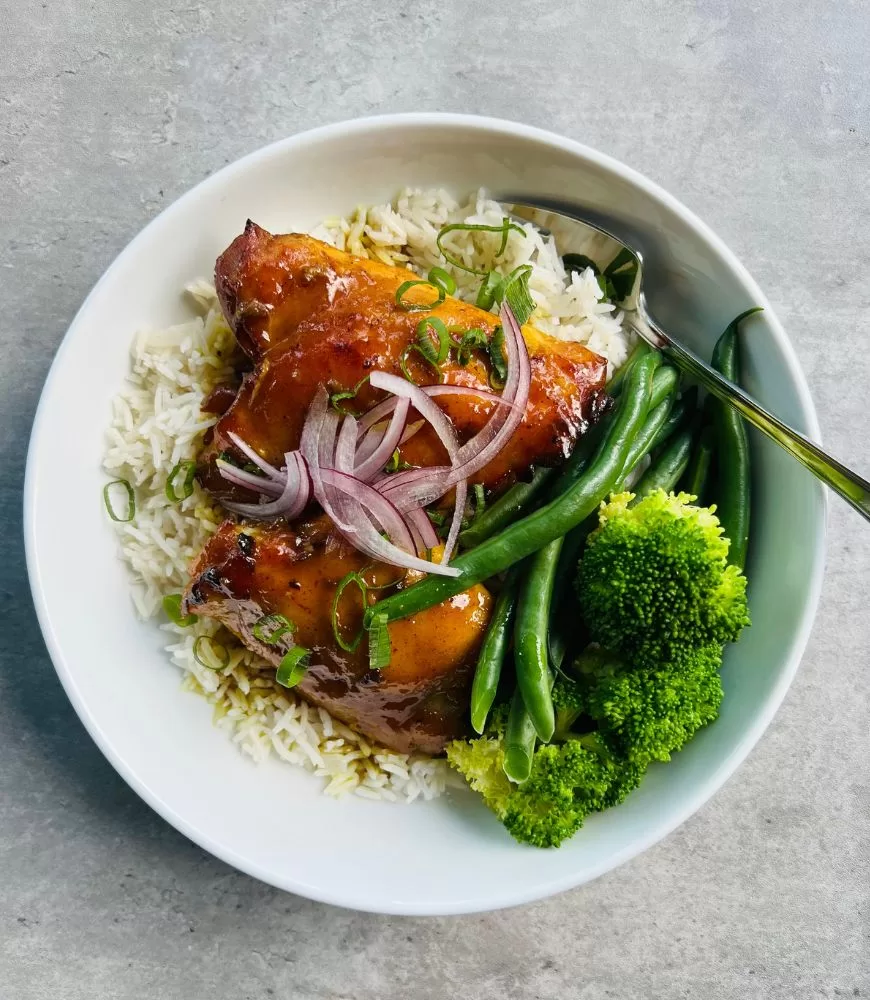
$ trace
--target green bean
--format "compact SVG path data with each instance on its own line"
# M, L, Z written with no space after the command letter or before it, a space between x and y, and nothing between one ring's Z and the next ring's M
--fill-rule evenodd
M466 548L472 548L504 528L527 512L546 486L556 474L556 469L541 467L535 470L530 481L517 483L512 486L499 498L485 509L481 515L465 530L459 536L461 544Z
M692 386L684 392L679 399L675 400L666 420L652 438L648 451L652 452L672 437L675 432L685 426L697 412L698 387Z
M376 614L390 621L422 611L506 569L564 535L591 514L618 483L632 442L645 420L648 412L653 375L660 362L660 354L652 352L639 359L627 378L623 392L596 453L585 472L567 492L483 543L459 556L452 564L460 573L454 577L430 575L421 581L386 598L366 611L366 626L370 628Z
M536 741L536 732L530 716L525 707L520 690L517 686L513 696L505 729L503 771L512 781L520 783L528 779L531 770Z
M729 561L740 568L744 566L748 544L750 513L750 461L748 435L744 421L734 408L724 402L717 400L712 405L714 440L718 471L715 497L718 516L726 537L730 538ZM712 366L732 382L739 382L739 355L738 328L741 320L761 310L757 307L742 313L731 322L717 343L713 353Z
M496 602L478 659L471 691L471 723L477 733L483 733L488 715L496 695L503 663L510 643L517 598L517 574L511 571Z
M552 738L555 724L554 709L550 692L552 681L548 660L547 635L555 573L563 541L561 537L555 539L538 551L530 560L519 590L514 637L514 654L517 684L538 736L545 743Z
M714 397L708 396L704 407L700 426L696 431L695 441L689 463L680 485L682 491L696 497L698 502L703 505L712 466L714 442L711 421L712 416L711 411Z
M657 489L661 489L667 492L673 490L685 471L688 464L693 442L691 431L685 429L671 439L634 487L636 498L641 498Z
M644 340L639 338L631 349L626 359L613 376L610 381L606 386L607 393L612 397L616 398L621 391L628 372L635 361L640 357L650 352L651 348Z

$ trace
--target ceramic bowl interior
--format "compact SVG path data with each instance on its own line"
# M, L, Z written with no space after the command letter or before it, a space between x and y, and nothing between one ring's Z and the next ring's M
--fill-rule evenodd
M584 146L522 125L462 116L405 115L339 124L278 142L222 170L172 205L136 238L101 279L69 329L46 384L31 442L25 496L28 560L35 601L50 654L77 712L109 760L137 792L169 822L219 858L274 885L312 898L372 911L431 914L484 910L532 900L587 881L643 850L681 823L721 785L754 744L775 712L795 672L814 614L823 563L824 498L816 482L779 450L756 439L752 550L749 566L753 626L725 658L722 716L668 765L655 767L626 804L595 817L561 850L542 851L517 845L472 794L461 790L434 802L409 806L322 797L320 780L277 761L256 767L213 724L207 702L179 689L180 676L161 651L162 637L156 626L136 620L126 578L102 504L100 459L110 402L128 371L130 341L138 328L181 321L186 314L180 291L189 280L212 273L215 258L251 218L273 232L305 230L327 216L390 198L402 187L441 186L460 193L482 186L492 191L568 200L611 216L657 247L647 289L662 323L706 356L728 320L752 303L765 306L746 343L746 380L749 390L782 417L813 436L819 432L807 387L787 338L758 287L720 240L676 200L635 172Z

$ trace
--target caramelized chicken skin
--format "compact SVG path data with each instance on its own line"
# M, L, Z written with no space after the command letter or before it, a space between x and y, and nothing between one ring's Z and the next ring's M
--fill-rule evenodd
M396 291L412 275L406 270L355 257L312 238L297 234L273 236L251 222L216 262L216 284L222 308L238 340L253 364L234 402L218 422L201 468L202 483L221 499L240 495L221 478L212 461L221 451L237 454L228 434L233 431L270 462L281 465L284 453L298 447L304 417L317 388L325 384L330 391L350 389L375 368L401 375L400 358L413 339L421 316L433 314L454 330L482 329L491 334L498 317L451 297L430 312L403 311L396 303ZM527 326L522 330L530 352L532 382L525 418L510 442L474 479L492 488L525 474L532 464L556 464L569 454L578 435L596 415L606 374L606 362L579 344L559 340ZM482 428L495 405L469 396L443 396L438 399L464 441ZM442 464L447 456L428 425L404 446L402 457L413 465ZM489 389L489 372L486 360L478 356L463 368L451 358L441 369L445 383ZM364 410L383 396L364 384L355 402ZM406 294L411 302L432 301L433 288L421 285ZM424 363L412 360L421 381L434 381L434 373Z
M184 600L189 611L217 618L275 666L286 648L261 643L252 635L252 626L263 615L280 613L296 626L294 641L312 651L311 665L297 689L308 699L372 739L400 751L441 752L446 742L465 734L471 678L489 616L491 599L488 591L479 585L421 614L390 625L391 662L381 673L369 670L366 638L352 654L341 649L332 633L331 608L338 582L349 572L364 570L365 558L335 535L327 518L288 526L278 523L254 527L226 521L206 545L197 562ZM346 642L358 634L362 622L362 594L353 584L346 589L338 608L337 623ZM402 572L387 566L365 572L366 581L373 584L392 582Z

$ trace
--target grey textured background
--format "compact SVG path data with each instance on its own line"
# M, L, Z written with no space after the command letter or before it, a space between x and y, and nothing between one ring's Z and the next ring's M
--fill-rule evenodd
M819 616L799 677L766 737L724 791L664 843L593 884L543 903L489 916L418 920L373 917L332 909L271 890L211 859L152 814L117 777L86 736L55 678L31 611L20 538L20 495L27 435L42 382L62 333L94 281L139 228L187 188L241 154L313 124L387 110L464 110L508 117L554 129L620 157L672 190L722 235L765 288L792 337L808 374L828 445L848 462L870 469L866 332L870 315L870 13L865 0L540 2L266 2L0 0L0 517L7 536L0 577L0 998L285 998L365 1000L476 998L798 998L870 995L870 801L867 764L870 757L870 533L854 513L832 504L829 565Z

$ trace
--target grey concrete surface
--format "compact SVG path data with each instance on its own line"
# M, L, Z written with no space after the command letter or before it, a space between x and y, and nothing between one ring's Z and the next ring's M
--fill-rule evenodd
M0 519L7 541L0 567L0 991L1 1000L292 997L310 1000L443 1000L451 998L638 1000L846 997L870 996L870 529L842 505L831 504L829 565L819 615L799 676L775 722L752 756L714 800L666 841L596 883L539 904L486 916L417 921L339 911L271 890L207 856L160 820L123 784L86 736L55 678L32 611L23 562L19 513L26 442L42 381L66 326L94 281L142 225L199 179L259 145L312 125L369 113L412 109L477 111L546 126L621 157L670 189L724 236L770 295L806 367L828 445L848 462L870 470L867 331L870 325L870 13L865 0L614 0L606 4L556 0L343 2L0 0Z

